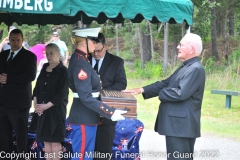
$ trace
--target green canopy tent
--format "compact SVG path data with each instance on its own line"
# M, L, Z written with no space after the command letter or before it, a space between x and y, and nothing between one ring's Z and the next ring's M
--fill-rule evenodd
M111 19L115 23L122 23L124 19L129 19L133 22L138 23L144 19L148 20L153 23L165 22L174 23L182 23L185 21L188 25L192 25L193 21L193 5L191 0L122 0L55 0L44 0L40 1L34 0L29 1L25 0L0 0L0 23L4 22L6 25L10 25L15 21L18 25L25 24L32 25L37 24L41 25L52 24L71 24L75 23L80 20L85 24L90 24L94 19L100 24L104 23L107 19Z
M101 24L105 23L109 19L113 21L113 23L123 23L124 19L130 19L132 22L137 23L141 22L144 19L148 20L152 23L166 22L171 23L181 23L186 22L186 28L193 24L193 3L189 0L113 0L44 0L0 0L0 24L4 22L8 26L15 22L19 25L25 24L32 25L36 24L40 25L53 24L73 24L77 22L77 21L81 21L85 24L90 24L94 20ZM166 71L167 65L167 48L168 34L169 33L165 32L164 41L164 71Z

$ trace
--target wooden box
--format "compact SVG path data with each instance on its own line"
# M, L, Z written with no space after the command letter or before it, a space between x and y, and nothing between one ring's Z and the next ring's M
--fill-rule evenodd
M124 93L120 91L110 90L101 90L100 92L101 98L103 102L104 103L111 107L118 109L126 110L129 111L125 114L123 114L124 117L129 118L137 118L137 101L135 97L130 93Z

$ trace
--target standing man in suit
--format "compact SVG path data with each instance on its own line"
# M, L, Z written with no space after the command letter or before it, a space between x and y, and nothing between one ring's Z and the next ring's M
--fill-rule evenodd
M149 85L142 88L138 88L130 90L126 90L122 92L130 92L133 94L137 94L142 93L144 99L146 99L158 96L160 101L161 101L155 125L155 131L162 135L166 135L167 160L193 160L194 147L195 141L197 137L200 137L200 126L201 108L204 90L205 82L205 72L203 67L198 57L202 51L202 42L201 37L197 35L192 33L187 33L182 39L177 47L178 51L178 57L183 63L181 67L176 70L170 77L166 79Z
M9 40L9 36L10 32L14 29L16 29L18 28L14 26L10 26L9 29L8 36L4 38L2 42L0 44L0 51L4 51L10 49L11 48ZM22 45L24 48L29 50L30 48L29 44L25 41L23 41Z
M9 38L11 49L9 49L0 53L0 123L1 121L0 130L0 151L4 151L2 157L4 153L12 153L12 143L13 129L16 136L17 146L17 153L24 153L28 152L28 120L29 110L31 106L32 88L31 82L35 79L36 73L36 55L22 47L23 39L23 35L22 31L18 29L15 29L11 31ZM24 159L24 157L20 157L20 159Z
M102 84L102 89L107 90L122 90L126 89L127 84L126 75L124 67L124 62L122 58L116 56L111 54L107 51L108 47L104 35L101 33L98 34L98 39L99 41L96 46L95 50L89 58L91 64L95 71L99 74ZM103 153L112 153L112 148L115 132L115 127L117 122L115 122L101 116L102 122L97 128L97 131L95 147L95 151ZM106 158L96 158L95 160L102 159L108 160L110 157Z

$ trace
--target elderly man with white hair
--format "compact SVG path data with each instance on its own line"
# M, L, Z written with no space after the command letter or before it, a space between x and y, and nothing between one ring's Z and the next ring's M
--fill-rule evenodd
M202 51L202 42L201 37L197 35L192 33L187 33L182 39L177 47L178 51L178 57L182 62L182 66L177 69L171 76L164 80L159 81L141 88L137 88L123 91L124 92L130 92L135 95L141 93L145 99L146 99L158 96L159 100L161 101L155 125L155 131L161 135L165 135L166 139L167 157L168 160L189 160L193 159L194 155L194 146L196 138L200 137L200 126L201 108L204 90L205 82L205 72L203 67L198 57Z

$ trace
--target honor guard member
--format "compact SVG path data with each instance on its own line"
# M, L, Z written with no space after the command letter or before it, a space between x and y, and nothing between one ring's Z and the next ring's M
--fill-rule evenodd
M96 45L98 34L101 28L84 28L72 30L75 34L72 40L77 45L76 49L72 55L70 61L68 69L68 80L69 86L73 93L73 100L70 111L69 118L69 122L72 129L71 137L72 143L73 153L78 153L79 157L74 157L71 159L86 159L91 160L95 157L91 156L94 150L96 134L97 126L100 122L100 115L114 121L122 120L126 119L120 114L126 113L126 111L116 110L112 108L101 102L99 97L100 83L100 79L98 75L92 67L88 60L88 54L94 52Z

